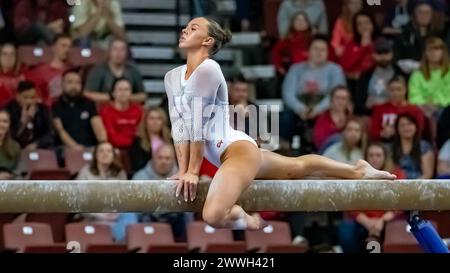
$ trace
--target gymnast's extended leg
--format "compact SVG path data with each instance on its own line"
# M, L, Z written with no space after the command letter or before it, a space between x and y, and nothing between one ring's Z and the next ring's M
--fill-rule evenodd
M395 179L395 175L383 171L379 171L373 168L370 164L363 160L361 160L354 165L350 165L332 160L322 156L316 155L308 155L297 157L287 157L265 150L261 150L261 159L262 157L261 167L258 172L255 179L278 179L282 180L293 179L301 179L307 177L327 178L346 179Z

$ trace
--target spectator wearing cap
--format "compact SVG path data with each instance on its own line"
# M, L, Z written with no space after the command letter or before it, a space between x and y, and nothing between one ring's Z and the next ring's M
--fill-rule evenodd
M27 79L33 81L36 86L39 100L49 108L57 98L61 95L62 75L65 71L71 68L71 64L69 62L70 51L72 46L72 40L70 36L63 34L56 37L52 46L53 59L48 63L44 63L29 71L26 75Z
M53 107L53 125L56 130L58 138L57 144L73 149L82 150L87 147L93 147L99 142L103 142L107 140L106 132L102 121L96 110L96 105L91 101L83 97L82 92L82 88L81 77L76 70L68 70L63 76L63 93Z
M97 103L104 103L112 101L111 90L113 90L113 83L119 78L126 78L131 84L133 93L131 96L131 102L145 102L147 97L144 91L143 80L141 74L135 65L128 62L128 45L126 41L121 39L117 39L112 40L109 45L107 61L94 66L89 72L86 81L84 95L91 100Z
M31 81L21 81L18 86L18 91L15 100L9 103L6 108L11 118L11 133L14 139L20 144L21 148L29 150L34 150L38 148L50 148L53 144L53 137L50 116L50 114L46 106L38 102L37 94L35 86Z
M389 94L387 86L390 79L397 74L402 74L401 70L393 61L393 42L384 37L380 37L375 40L373 58L375 61L375 67L362 74L357 84L357 91L354 98L354 112L359 115L370 115L372 107L377 104L382 104L389 100Z
M400 66L404 72L409 74L414 70L418 68L425 45L426 39L432 36L436 36L445 40L447 36L444 15L439 10L438 1L426 1L423 0L415 2L411 22L402 28L401 34L396 37L394 45L394 56L396 61L399 61Z

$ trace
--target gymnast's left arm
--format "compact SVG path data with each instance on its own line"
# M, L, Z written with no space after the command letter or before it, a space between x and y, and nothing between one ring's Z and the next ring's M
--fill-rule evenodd
M188 170L180 179L184 188L184 199L193 201L196 197L197 185L199 181L199 174L204 154L204 144L208 137L205 133L208 130L204 130L213 113L217 94L221 81L221 71L217 64L213 62L208 62L198 67L196 73L192 74L191 83L182 100L186 102L188 114L183 116L184 123L188 129L189 133L190 148Z

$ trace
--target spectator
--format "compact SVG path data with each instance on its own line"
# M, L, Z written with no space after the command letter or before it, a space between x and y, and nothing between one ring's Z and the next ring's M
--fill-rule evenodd
M64 33L68 27L68 6L66 0L15 0L13 10L13 26L17 41L21 44L31 44L44 43L49 45L53 43L55 37Z
M388 10L385 16L383 26L383 34L396 36L402 33L402 28L406 26L410 22L411 18L410 11L410 1L406 0L395 0L396 6Z
M399 61L399 65L405 73L409 74L419 66L418 62L422 57L425 47L425 42L428 37L435 36L445 39L445 23L440 13L434 10L432 5L427 1L421 1L414 8L412 21L407 25L403 27L400 35L395 40L394 55L396 60Z
M293 65L290 69L284 81L282 90L284 103L288 106L288 108L304 120L308 119L312 119L329 108L329 94L333 88L339 85L344 85L345 81L343 73L341 69L338 65L327 61L328 57L328 45L326 39L320 36L313 38L310 47L308 60L302 63Z
M17 48L12 43L7 43L0 46L0 107L4 106L12 100L13 100L16 94L17 87L19 82L25 79L25 67L20 64L18 57Z
M376 39L374 46L375 50L373 56L375 63L375 67L367 72L363 73L358 81L354 100L355 108L355 113L359 115L371 115L373 105L386 103L389 99L388 82L396 75L402 75L402 71L397 65L393 63L393 42L383 37L380 37Z
M312 148L312 131L314 118L329 108L329 95L332 89L340 85L345 85L345 80L343 72L339 65L328 61L327 62L329 49L327 40L322 36L315 36L310 45L308 61L302 63L293 65L289 70L284 80L282 88L282 93L283 101L287 107L286 111L282 112L280 117L281 129L280 133L282 138L290 141L294 135L302 134L302 149L309 152Z
M316 148L320 151L324 151L329 145L340 139L340 134L346 124L349 117L352 113L351 97L350 92L345 86L338 86L331 91L330 98L331 103L330 105L330 109L320 115L315 123L313 137Z
M134 139L130 153L132 156L130 160L132 172L134 173L143 168L152 157L156 150L165 143L171 143L171 134L167 116L163 109L156 107L151 107L145 111L138 127L137 135Z
M430 37L426 42L425 51L420 68L420 70L414 72L411 77L409 83L409 99L410 103L420 106L428 117L434 116L439 109L450 105L450 65L449 54L446 45L440 38L434 37Z
M449 139L440 150L439 157L437 173L439 177L441 177L450 178L450 139Z
M353 29L354 37L346 46L342 54L341 61L341 65L348 79L353 82L359 78L361 74L371 69L375 65L375 61L373 57L374 51L374 42L378 33L375 21L371 15L365 12L361 11L354 15L352 29ZM350 89L353 93L355 90Z
M119 78L126 78L131 83L133 94L130 99L134 102L144 102L147 98L145 93L141 75L138 69L133 65L127 62L128 56L128 46L125 40L115 39L110 42L108 53L108 57L107 61L92 68L87 77L84 95L88 98L95 102L100 103L108 102L111 99L110 94L114 81Z
M229 102L233 107L233 111L230 111L230 123L233 128L240 131L244 132L251 137L256 140L259 145L263 141L260 139L259 114L259 106L255 103L250 100L250 85L242 75L239 75L234 78L233 82L230 86L229 91Z
M355 118L349 118L344 128L342 135L342 140L328 147L322 155L334 160L349 164L355 164L359 160L364 158L363 154L367 142L367 138L365 129L363 123L359 120Z
M313 31L315 33L328 34L328 20L325 6L322 0L284 0L281 5L278 11L278 19L277 17L279 37L285 37L288 31L290 21L293 15L294 14L299 11L302 11L306 13L312 25Z
M450 139L450 106L447 106L442 112L439 119L437 129L437 143L438 147L442 147L447 140Z
M0 110L0 180L10 180L16 177L14 173L18 165L19 160L20 156L20 147L18 143L12 139L10 131L11 121L9 113L5 110Z
M74 39L79 41L79 45L82 47L100 47L106 49L110 40L114 38L120 39L124 39L126 38L120 3L118 0L84 0L79 5L75 5L72 11L72 14L74 18L71 28Z
M389 101L383 104L374 106L371 122L370 136L372 140L378 140L391 141L393 136L395 135L395 123L398 115L407 113L413 116L417 122L419 135L423 131L425 123L425 118L424 114L420 108L414 105L409 104L407 100L407 91L406 80L401 76L394 76L388 83Z
M130 149L136 134L136 130L142 116L143 111L140 105L131 103L130 99L132 92L132 84L125 78L119 78L114 82L112 92L113 101L102 108L100 114L106 129L108 139L114 147L122 149Z
M113 147L109 142L102 142L97 145L94 150L94 154L92 162L81 169L76 179L79 180L126 180L127 178L126 174L122 167ZM130 224L134 224L138 222L137 214L133 213L86 213L82 215L85 220L89 222L95 222L110 225L116 242L123 242L125 238L126 225Z
M307 60L308 56L308 49L310 41L312 37L312 32L311 25L307 16L304 12L297 12L292 17L287 35L278 41L272 50L272 60L278 73L282 75L285 75L291 65L302 62Z
M18 86L18 91L15 99L8 104L6 108L10 115L11 119L11 132L14 139L19 143L22 148L29 150L34 150L38 148L50 148L53 143L53 137L51 125L50 114L46 106L38 102L35 85L29 81L21 81Z
M48 107L50 107L57 98L61 95L62 87L62 74L71 67L69 60L70 50L72 46L72 41L70 37L64 34L56 37L52 47L53 57L49 63L45 63L38 66L27 74L27 78L35 83L40 101Z
M342 3L341 15L337 19L334 25L332 36L332 40L331 44L334 50L337 57L341 57L348 43L350 43L353 39L353 35L352 24L354 15L361 11L363 7L363 0L344 0Z
M174 149L172 145L167 143L161 145L156 151L152 160L147 163L145 167L134 175L132 179L135 180L165 180L169 177L177 173L178 169L176 165L176 161ZM171 224L174 235L177 240L185 239L186 231L186 223L192 219L192 213L143 213L140 218L142 222L165 222Z
M435 165L434 153L430 144L425 141L421 140L418 130L418 124L414 117L408 114L403 114L398 116L395 126L396 133L394 137L393 145L392 146L394 163L401 167L405 171L407 179L429 179L433 178Z
M63 93L53 107L53 124L58 136L58 144L72 149L83 150L87 147L93 147L99 142L103 142L107 140L106 133L103 123L97 112L95 104L82 96L82 90L81 77L76 70L70 70L63 74Z
M366 250L365 245L370 240L381 240L382 234L386 224L387 223L397 218L402 213L390 211L356 211L349 213L349 217L340 224L338 230L339 243L345 253L363 252ZM380 143L372 143L367 147L365 154L365 158L375 169L387 171L396 174L398 179L404 179L404 173L393 165L386 148Z
M154 156L151 161L146 162L145 166L136 173L135 174L132 179L135 180L164 180L173 175L177 173L178 169L176 165L175 154L174 149L172 145L167 143L162 143L153 154Z

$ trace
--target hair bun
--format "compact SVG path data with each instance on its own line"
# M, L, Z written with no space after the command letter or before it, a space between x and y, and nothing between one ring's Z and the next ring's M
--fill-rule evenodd
M230 30L229 29L225 29L223 33L222 45L226 45L227 44L231 41L232 37L232 34Z

